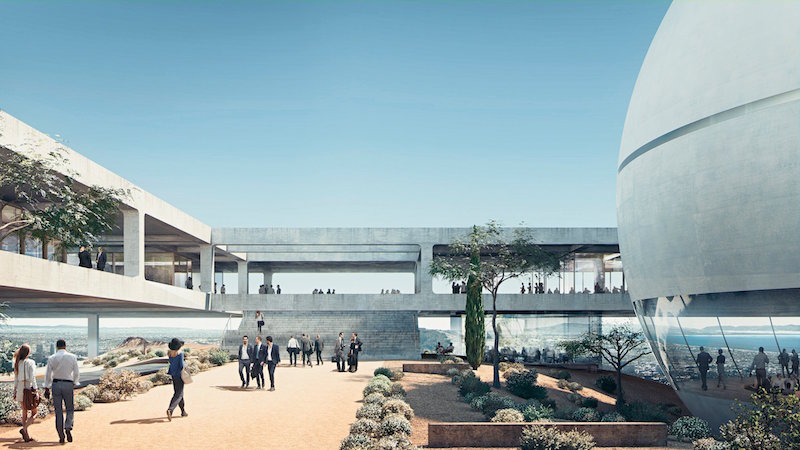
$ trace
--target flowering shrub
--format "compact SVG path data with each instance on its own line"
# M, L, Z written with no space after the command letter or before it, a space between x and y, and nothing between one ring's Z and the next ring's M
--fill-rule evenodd
M524 418L523 414L517 409L505 408L507 409L501 409L497 411L494 416L491 420L491 422L523 422Z
M84 411L89 408L93 405L93 401L87 396L82 394L79 394L74 397L74 409L77 411Z
M399 398L401 399L405 398L406 394L406 392L403 387L400 383L392 383L390 390L390 395L395 398Z
M227 351L217 348L209 351L208 362L216 366L220 366L225 364L230 361L230 355Z
M375 404L364 404L357 410L356 414L356 418L359 419L365 418L373 420L380 420L382 415L382 407Z
M416 448L406 436L400 435L396 435L392 436L387 436L380 439L374 445L373 450L412 450Z
M715 439L711 438L702 438L693 442L693 450L727 450L731 448L729 444L725 442L716 441Z
M375 383L371 382L364 388L363 393L364 397L374 393L377 393L384 396L389 396L391 393L391 385L387 383L388 384L380 383Z
M385 397L379 393L374 393L367 395L364 399L364 403L367 404L376 404L380 406L382 406L385 401L386 401L386 397Z
M372 449L370 437L362 434L350 434L342 440L340 446L340 450L370 450Z
M523 417L526 422L543 421L550 421L554 416L554 411L552 408L539 404L527 404L521 410Z
M153 387L153 383L151 381L145 380L139 380L137 383L137 392L140 393L144 393L149 391Z
M574 410L571 416L573 420L583 422L596 422L600 421L600 415L595 409L584 407Z
M398 414L404 416L407 420L411 420L413 417L413 411L409 405L404 401L397 399L392 399L385 402L382 407L382 413L384 417L393 414Z
M118 372L114 371L106 371L101 377L98 387L101 393L109 392L115 394L104 397L109 398L115 396L117 400L127 398L136 393L138 385L138 377L134 372L127 370L123 370Z
M151 383L155 386L159 385L170 384L172 383L172 378L167 372L166 368L160 369L157 373L153 374L150 378Z
M94 401L96 397L100 394L100 392L99 388L95 385L89 385L80 392L80 394L85 396L91 400Z
M695 440L710 437L711 435L711 431L707 422L699 418L691 416L684 416L677 419L670 427L669 434L673 435L680 439Z
M374 420L365 418L359 419L350 426L350 434L359 434L366 435L372 437L376 435L379 430L379 423Z
M384 418L380 425L380 435L384 437L387 436L402 435L411 436L411 424L403 415L391 414Z
M562 432L555 428L548 428L535 425L524 428L520 444L522 450L589 450L594 448L595 444L592 436L585 432L572 431L568 432Z

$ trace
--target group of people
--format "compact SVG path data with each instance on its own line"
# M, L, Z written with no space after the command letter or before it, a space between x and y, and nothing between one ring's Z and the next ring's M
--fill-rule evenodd
M302 333L299 341L292 335L289 340L287 345L287 349L290 359L290 365L296 366L297 360L297 354L302 353L302 366L312 366L312 355L316 352L316 357L317 365L323 364L322 352L324 348L324 343L318 334L313 341L308 334Z
M266 285L268 284L261 284L259 287L258 293L261 294L281 294L281 289L280 285L277 285L277 288L274 288L272 284Z
M43 385L45 398L49 399L52 394L55 411L55 423L60 443L73 442L72 432L74 424L74 388L79 384L80 374L77 358L74 354L67 352L65 340L59 339L56 343L57 352L48 358ZM29 442L34 440L28 432L28 428L35 420L40 401L35 374L36 364L30 357L31 349L28 344L24 344L14 353L14 400L20 403L22 414L22 427L19 431L24 441ZM66 409L66 421L64 413Z
M79 266L91 269L93 267L90 253L85 245L81 245L79 248L78 259L79 257ZM100 271L104 271L107 263L107 256L105 252L103 247L98 247L98 249L95 260L95 264L94 268Z
M266 343L262 341L261 335L256 336L256 341L254 345L249 343L249 339L246 334L242 339L242 344L239 345L237 355L239 363L239 375L242 383L241 387L244 389L248 388L252 377L257 383L257 389L263 389L266 387L264 374L264 369L266 366L270 382L270 391L275 391L275 370L280 361L280 354L278 345L273 343L272 336L266 336Z
M451 286L451 293L454 294L466 294L467 292L467 286L465 281L463 281L459 284L458 282L453 282Z
M454 346L452 342L449 342L449 344L447 347L443 347L441 343L442 342L437 342L437 346L436 346L435 350L437 354L442 355L452 354L454 350Z
M696 359L696 363L700 374L702 390L707 390L707 374L712 362L716 362L717 370L717 387L726 390L726 374L725 369L726 359L723 349L718 349L716 360L701 346ZM785 348L779 353L778 362L781 367L781 373L776 376L781 380L778 384L782 389L787 381L791 387L796 385L800 374L800 357L794 348L789 354ZM763 388L768 390L773 386L772 377L767 375L767 364L769 364L769 358L766 354L763 347L759 347L759 351L754 357L749 369L748 377L752 375L755 370L756 380L755 388ZM791 371L789 366L791 363Z
M328 291L323 291L323 289L314 289L312 292L313 295L322 294L335 294L335 289L330 289L330 288L326 290Z
M381 294L399 294L402 292L398 289L382 289L381 292Z

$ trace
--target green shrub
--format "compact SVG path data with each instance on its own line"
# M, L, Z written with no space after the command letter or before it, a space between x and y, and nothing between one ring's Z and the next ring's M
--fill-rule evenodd
M611 394L615 393L617 386L615 379L611 376L607 375L603 375L598 377L595 383L596 387L597 387L604 392Z
M364 399L364 403L367 404L376 404L380 406L382 406L385 401L386 401L386 397L379 393L374 393L367 395Z
M720 427L720 435L722 439L730 444L731 448L739 449L750 448L767 450L778 449L798 449L800 441L800 398L796 395L786 395L760 390L751 396L751 403L747 404L737 403L734 409L736 416L732 420Z
M118 371L106 371L101 377L98 387L101 393L101 397L106 402L110 402L106 399L116 397L118 400L128 398L137 392L138 384L138 377L134 372L127 370ZM104 397L102 395L109 392L115 394Z
M522 406L515 402L512 398L492 392L486 394L480 409L486 417L490 418L493 417L498 410L503 409L511 408L519 410Z
M465 403L471 404L472 400L477 396L475 394L470 392L470 393L465 394L462 398Z
M370 382L363 390L363 396L366 397L371 394L378 393L384 396L389 396L391 393L391 384L375 383Z
M573 391L573 392L582 390L584 388L583 387L580 383L574 382L569 382L567 386L569 390Z
M414 415L412 408L404 401L397 399L392 399L386 401L382 406L382 413L384 417L393 414L398 414L404 416L407 420L411 420Z
M382 407L375 404L364 404L357 410L356 414L356 418L359 419L365 418L377 421L381 419L382 413Z
M525 420L523 414L519 410L510 408L504 408L496 411L494 416L492 417L491 422L524 422Z
M98 386L94 385L90 385L85 388L81 390L79 395L83 395L90 399L90 400L94 401L95 399L100 393Z
M382 437L400 435L410 436L412 431L410 422L402 415L392 414L385 417L380 424L380 434Z
M487 383L482 381L476 377L467 377L463 378L459 387L459 394L463 396L468 393L472 393L479 396L487 393L491 390L491 386Z
M447 376L451 378L461 374L460 373L461 371L455 368L451 368L447 370L446 375Z
M550 407L539 404L527 404L521 410L523 417L526 422L543 421L550 421L554 416L554 410Z
M93 401L85 395L79 394L74 397L74 410L79 411L84 411L88 409L93 405Z
M555 400L548 398L544 398L542 399L538 399L538 402L543 406L549 407L551 409L555 411L557 406Z
M0 383L0 423L14 423L7 421L13 412L19 410L20 406L18 402L16 402L13 396L13 383Z
M392 383L390 390L390 394L392 397L399 398L405 398L406 394L406 392L402 385L399 383Z
M579 394L572 392L571 393L567 395L567 399L572 403L579 406L582 405L583 400L583 396Z
M606 414L602 416L601 421L602 422L625 422L626 420L624 416L623 416L619 413L615 411Z
M140 393L144 393L149 391L154 385L151 381L147 380L139 380L137 383L137 392Z
M379 367L374 370L373 375L375 376L379 375L383 375L388 378L386 379L391 379L393 375L393 372L389 369L385 367Z
M570 372L565 370L561 370L555 374L555 378L563 380L570 380L571 378L571 374Z
M167 373L167 369L161 369L150 377L150 382L155 386L160 385L171 384L172 380L171 376Z
M512 362L500 362L499 365L499 371L503 372L509 370L521 371L525 371L525 367L522 363Z
M220 366L225 364L230 361L230 355L227 351L217 348L216 348L209 351L208 362L216 366Z
M112 368L116 367L119 363L117 359L110 359L105 365L104 363L104 368Z
M548 395L546 389L536 384L538 373L534 370L524 370L526 371L512 373L507 379L506 386L508 391L520 397L527 399L533 398L538 399L544 398Z
M731 448L729 444L725 442L716 441L715 439L711 438L704 438L693 441L693 450L728 450Z
M156 357L162 358L166 356L166 353L162 350L156 350L154 353ZM188 353L185 348L184 353Z
M366 435L372 437L376 436L380 428L380 424L375 420L364 418L359 419L350 426L350 434L359 434Z
M582 399L581 406L591 408L597 408L599 403L597 399L595 398L590 397L586 397Z
M711 437L711 431L707 422L699 418L691 416L684 416L677 419L669 428L669 434L673 435L680 439L693 440Z
M370 381L370 383L384 383L390 386L391 382L390 378L384 375L380 374L378 374L373 377Z
M475 396L470 402L470 407L476 410L481 411L483 410L483 407L487 399L487 395L483 395L479 396Z
M592 436L585 432L572 431L568 432L562 432L555 428L549 428L536 425L532 425L524 428L520 444L522 450L589 450L594 448L595 444Z
M121 398L118 392L112 391L101 391L97 398L95 400L96 403L111 403L119 401Z
M563 379L559 379L557 383L557 387L560 387L558 388L569 390L569 383L567 380Z
M458 386L462 383L463 379L461 375L454 375L451 379L451 383L454 385Z
M393 436L389 436L383 437L373 443L372 450L415 450L416 448L406 436L402 435L395 435Z
M573 412L571 416L573 421L588 422L599 422L601 418L599 413L594 409L586 407L582 407L577 409Z
M183 350L183 352L187 355L189 355L192 351L192 349L188 347L185 347Z
M340 445L340 450L372 450L371 437L361 434L351 434L343 439Z
M658 422L669 423L670 421L669 415L665 412L662 405L656 405L639 401L633 401L635 402L625 403L618 407L619 412L629 421L638 422Z

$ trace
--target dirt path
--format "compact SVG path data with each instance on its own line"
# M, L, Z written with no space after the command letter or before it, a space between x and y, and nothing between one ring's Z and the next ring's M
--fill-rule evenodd
M109 404L96 404L89 410L75 414L74 444L66 444L68 448L102 449L121 448L130 449L175 448L214 448L337 449L340 442L349 432L349 424L355 421L355 412L361 404L363 388L381 362L360 362L359 373L335 373L335 364L327 363L319 367L307 368L279 366L276 371L276 391L258 390L241 390L235 362L197 375L194 382L186 387L187 418L176 417L169 423L164 414L172 392L171 386L159 386L130 400ZM42 422L38 422L30 428L30 434L38 441L27 444L19 442L18 427L0 426L0 446L10 448L59 446L52 415Z

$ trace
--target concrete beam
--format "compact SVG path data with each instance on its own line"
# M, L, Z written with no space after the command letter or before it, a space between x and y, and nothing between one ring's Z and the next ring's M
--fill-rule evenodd
M144 214L136 210L123 210L123 241L124 263L124 274L129 277L144 278L145 253L144 249L145 239Z
M255 262L399 262L414 262L418 260L419 248L412 252L394 252L390 253L376 252L325 252L321 253L301 252L282 252L278 253L256 252L248 252L247 257L248 261Z

